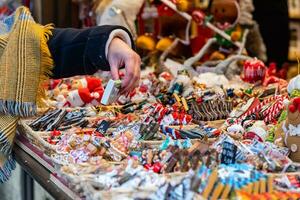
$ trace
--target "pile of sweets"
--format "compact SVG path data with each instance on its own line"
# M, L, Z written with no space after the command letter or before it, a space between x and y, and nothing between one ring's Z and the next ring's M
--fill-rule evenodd
M161 187L154 195L155 199L165 199L168 197L172 197L172 199L193 199L188 192L190 190L200 194L205 199L222 199L235 198L238 192L245 192L249 194L258 194L268 192L273 192L273 178L262 172L256 171L252 166L245 164L235 164L231 165L220 165L213 169L209 168L204 165L200 166L197 170L183 178L178 184L174 185L168 183Z
M297 138L298 115L299 77L293 78L288 86L284 80L274 78L272 73L266 72L269 78L268 84L253 82L252 74L229 80L225 76L212 73L204 73L192 78L186 70L178 71L177 77L166 71L157 75L150 70L144 70L139 86L127 96L118 96L117 81L109 80L107 76L95 77L76 77L60 80L51 80L47 86L49 99L45 100L50 108L36 119L24 120L29 128L40 135L41 139L52 145L55 149L49 156L60 168L59 173L69 182L71 187L87 199L93 199L101 197L114 198L186 199L209 198L267 198L266 195L297 196L296 176L288 182L282 177L300 171L300 166L296 163L298 148ZM247 69L253 65L263 66L258 60L245 63ZM286 194L290 185L294 185L293 193ZM283 176L273 177L273 172ZM112 105L101 105L104 101ZM110 88L108 96L106 88Z

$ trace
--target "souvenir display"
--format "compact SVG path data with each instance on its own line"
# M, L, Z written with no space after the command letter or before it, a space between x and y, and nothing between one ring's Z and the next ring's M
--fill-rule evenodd
M300 108L300 75L286 81L284 70L278 70L275 63L265 64L265 49L256 23L252 18L253 5L251 0L213 0L209 1L167 0L143 1L103 0L94 2L98 24L104 23L124 25L133 33L138 51L142 58L142 69L139 85L127 94L122 94L122 80L125 72L120 68L119 80L113 80L109 73L99 72L91 76L80 76L48 81L43 85L46 90L46 96L43 100L44 105L37 109L38 116L22 119L18 128L26 133L24 137L44 153L54 166L57 174L62 177L68 187L79 194L82 199L271 199L296 199L300 198ZM80 1L83 6L90 2Z
M61 175L71 182L70 186L84 180L87 184L77 184L76 187L84 197L92 199L101 194L110 198L116 197L143 198L150 195L152 199L163 198L168 195L178 199L195 198L199 197L216 199L220 198L239 197L251 198L257 195L285 194L279 189L287 186L275 174L295 173L300 170L297 160L296 139L291 130L296 130L293 116L298 110L297 97L298 93L298 77L292 79L288 86L282 80L265 87L257 76L265 76L269 71L260 60L245 61L245 66L263 67L264 73L252 74L229 80L224 76L212 82L208 81L213 74L202 74L191 80L187 70L179 71L175 77L166 72L156 75L151 70L145 69L139 86L127 96L119 94L119 82L105 78L85 77L77 77L61 80L51 80L46 86L49 92L46 103L51 106L49 111L42 113L38 118L25 120L25 124L31 129L31 133L40 134L41 140L52 145L53 149L49 155L54 163L59 166ZM98 91L97 87L102 89L98 105L91 103L81 104L81 107L65 104L60 108L58 103L59 96L68 97L70 92L86 89L90 95ZM288 137L287 143L278 144L274 129L279 130L278 123L283 123L283 131ZM245 75L250 71L254 69L245 69ZM287 109L286 121L284 117L286 105ZM297 190L293 190L293 195L298 195ZM279 92L278 87L287 88ZM140 196L133 192L141 191Z

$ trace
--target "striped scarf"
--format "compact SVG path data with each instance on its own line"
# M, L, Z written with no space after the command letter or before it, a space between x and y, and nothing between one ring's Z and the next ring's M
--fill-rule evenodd
M47 42L52 28L50 25L42 26L34 22L30 12L26 7L20 7L11 15L0 22L0 182L6 181L15 167L15 162L11 155L12 147L16 132L17 123L20 118L34 116L37 111L37 104L41 103L44 92L41 86L43 81L49 77L53 64Z

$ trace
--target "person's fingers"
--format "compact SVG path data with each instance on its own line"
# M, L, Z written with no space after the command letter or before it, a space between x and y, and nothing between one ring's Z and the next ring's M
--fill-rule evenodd
M125 69L127 70L126 68L130 69L128 71L132 71L130 81L128 85L127 84L125 89L124 87L124 91L129 92L130 92L134 89L136 85L139 80L140 74L139 66L137 57L136 56L132 58L131 58L128 65L127 64L125 60L125 62L126 66L125 64ZM127 71L125 72L127 73Z
M118 80L119 78L119 67L117 65L113 64L112 63L110 69L111 67L111 73L112 77L114 80Z
M135 60L130 58L126 58L124 62L125 62L125 75L123 80L122 83L123 92L127 93L128 91L129 93L129 90L132 84L132 82L135 76L135 67L134 69L135 64Z

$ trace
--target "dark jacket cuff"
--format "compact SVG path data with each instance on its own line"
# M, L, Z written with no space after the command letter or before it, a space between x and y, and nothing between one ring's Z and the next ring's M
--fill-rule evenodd
M111 32L117 29L122 29L129 35L132 45L134 44L133 40L129 31L125 28L121 26L114 26L107 25L103 26L100 26L84 29L62 28L64 29L57 28L53 30L53 35L50 39L48 43L49 48L55 63L55 67L53 71L53 78L61 78L73 76L78 75L89 75L94 73L99 70L104 70L109 71L110 67L106 57L105 47L110 36ZM131 47L134 49L134 46Z

